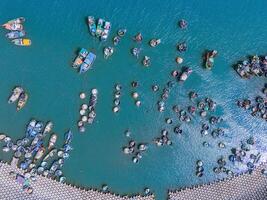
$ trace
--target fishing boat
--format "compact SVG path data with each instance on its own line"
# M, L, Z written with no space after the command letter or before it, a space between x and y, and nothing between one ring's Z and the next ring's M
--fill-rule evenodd
M215 50L211 50L213 51L209 51L206 53L205 62L205 66L207 69L211 69L213 67L214 63L214 59L217 54L217 51Z
M31 44L31 40L29 39L22 38L18 39L15 39L11 41L16 45L21 46L30 46Z
M137 42L141 42L143 38L141 33L137 33L139 34L135 35L133 39Z
M23 25L18 23L13 23L9 24L10 23L3 25L4 28L8 30L15 31L22 31L23 29Z
M43 122L38 121L35 126L34 129L36 132L41 134L42 130L44 125Z
M72 140L73 136L73 134L70 129L65 135L65 144L69 144Z
M235 68L236 71L240 77L245 79L249 79L251 75L250 75L246 69L246 66L242 66L241 64L238 64Z
M7 25L7 24L11 24L18 23L16 24L24 23L25 22L25 18L24 17L20 17L12 20L10 20L1 26L3 26L3 27Z
M44 154L45 152L45 148L43 147L41 147L37 152L34 158L34 162L38 161Z
M109 35L111 28L111 23L106 21L104 27L104 29L101 35L101 39L102 41L106 41Z
M35 126L37 122L34 118L33 120L30 121L26 129L26 136L28 137L32 137L37 134L33 133Z
M52 134L54 135L51 135L48 146L48 149L51 149L55 144L57 139L57 135L56 134Z
M91 68L96 58L96 55L91 52L89 52L89 53L86 57L80 68L79 74L80 73L84 73L89 69Z
M145 56L142 62L145 67L146 67L150 66L151 62L150 57L146 56Z
M122 37L126 34L127 30L128 29L120 29L120 31L119 29L117 33L118 35L118 36Z
M120 41L120 37L119 36L115 36L113 39L113 42L114 46L118 45L118 44Z
M183 19L179 21L179 27L182 29L186 29L188 24L186 20Z
M114 48L112 47L105 47L104 50L104 58L107 59L114 53Z
M105 21L104 20L100 18L98 21L96 29L96 33L95 33L97 37L100 37L101 36L104 29L103 28L104 23Z
M186 68L183 72L179 78L179 81L183 82L186 81L189 76L192 72L192 69L188 68Z
M133 48L132 51L131 51L133 55L137 58L138 58L141 51L141 48Z
M152 39L152 41L151 39L149 43L151 47L155 47L159 45L161 43L161 39Z
M88 16L87 21L89 28L89 30L92 36L95 36L96 34L96 25L95 20L93 16Z
M77 57L75 59L72 66L74 67L72 68L77 68L81 65L88 54L89 52L84 48L82 48L79 53Z
M47 124L45 126L43 133L44 136L51 131L53 127L53 123L51 121L47 122Z
M20 87L18 86L14 88L10 97L9 98L8 103L13 103L18 100L20 96L23 91L24 90Z
M57 149L53 149L44 157L43 161L45 161L50 158L54 156L54 154L55 156L58 150Z
M22 109L26 104L28 99L28 94L26 92L22 92L20 96L18 101L17 108L16 107L17 111L18 111Z
M10 39L14 39L18 38L23 37L26 35L26 32L22 30L23 31L12 31L6 34L6 37Z

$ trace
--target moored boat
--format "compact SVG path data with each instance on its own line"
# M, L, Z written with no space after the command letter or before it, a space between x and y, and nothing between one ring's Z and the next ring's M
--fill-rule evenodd
M38 161L44 154L45 152L45 148L43 147L41 147L37 152L34 158L34 162Z
M120 29L120 31L119 29L117 33L118 35L118 36L122 37L126 34L127 30L128 29Z
M77 57L75 59L72 66L74 67L72 68L77 68L81 65L88 54L89 52L84 48L82 48L79 53Z
M150 66L151 62L150 57L146 56L145 56L142 62L145 67L146 67Z
M31 40L29 39L22 38L18 39L15 39L11 41L16 45L21 46L30 46L31 44Z
M25 21L25 18L24 17L20 17L12 20L10 20L1 26L6 26L8 24L19 23L17 24L22 23L26 22Z
M101 35L101 39L102 41L106 41L109 35L109 33L111 29L111 23L107 21L105 21L104 25L104 29Z
M43 133L44 136L51 131L53 127L53 123L51 121L47 122L47 124L45 126Z
M20 96L18 101L17 108L16 107L17 111L18 111L22 109L26 104L28 99L28 94L26 92L22 92Z
M96 55L91 52L89 52L89 53L86 57L80 68L79 74L80 73L84 73L89 69L91 68L96 58Z
M65 144L69 144L72 140L73 136L73 134L71 130L69 130L65 135Z
M56 134L52 134L54 135L51 135L48 146L48 149L52 149L50 148L54 147L55 144L57 139L57 135Z
M159 45L161 43L161 39L152 39L152 41L151 39L149 43L151 47L155 47Z
M179 81L183 82L186 81L189 76L192 72L192 69L188 68L186 68L182 73L180 77L179 76Z
M213 51L208 51L206 54L205 60L206 58L205 62L205 66L207 69L211 69L213 67L214 63L214 59L217 54L217 51L215 50L211 50Z
M17 100L18 100L20 96L23 91L24 90L20 87L18 86L14 88L10 97L9 98L8 103L13 103Z
M3 25L4 28L8 30L15 31L22 31L23 29L23 25L18 23L10 23L12 24L7 24Z
M120 37L119 36L115 36L113 39L113 43L115 47L120 41Z
M141 48L133 48L131 51L133 55L137 58L138 58L141 51Z
M97 37L100 37L101 36L104 29L103 30L104 20L100 18L98 21L96 29L96 33L95 33Z
M114 48L112 47L105 47L104 50L104 58L107 59L114 53Z
M12 31L6 34L6 37L10 39L14 39L18 38L23 37L26 35L26 32L22 30L23 31Z
M96 25L95 20L93 16L88 16L87 21L89 28L89 30L92 36L95 36L96 34Z

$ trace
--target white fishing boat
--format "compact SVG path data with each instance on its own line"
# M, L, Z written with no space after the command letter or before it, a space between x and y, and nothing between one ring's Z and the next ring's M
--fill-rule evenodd
M3 26L4 27L8 25L9 24L14 24L15 23L20 24L25 22L25 18L23 17L20 17L10 20L1 26Z
M34 162L38 161L44 154L45 152L45 148L43 147L41 147L37 152L34 158Z
M53 127L53 123L50 121L48 121L44 129L43 133L44 137L47 133L51 132L51 131Z
M18 100L20 96L23 91L24 90L20 87L18 86L14 88L10 97L9 98L8 103L13 103Z
M52 134L54 135L51 135L49 142L48 149L52 149L50 148L54 147L55 144L57 139L57 135L56 134Z

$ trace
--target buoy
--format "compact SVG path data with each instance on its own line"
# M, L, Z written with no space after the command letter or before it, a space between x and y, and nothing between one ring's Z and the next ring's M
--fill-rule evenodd
M118 106L114 106L116 107L113 107L113 112L116 113L119 111L119 107Z
M82 118L81 118L83 122L86 122L88 120L87 116L82 116Z
M183 58L179 57L178 58L177 56L176 61L178 64L182 64L183 62Z
M133 92L132 95L133 98L136 99L140 96L139 95L137 92Z
M86 94L83 92L81 93L80 94L80 99L85 99L86 98Z
M88 105L86 104L82 104L81 108L84 110L87 110L88 109Z
M79 115L85 115L86 111L83 109L81 109L79 113L81 114Z
M141 100L140 102L139 100L135 102L135 103L138 108L141 104Z
M97 95L98 94L98 90L94 88L94 89L91 90L91 92L93 95Z

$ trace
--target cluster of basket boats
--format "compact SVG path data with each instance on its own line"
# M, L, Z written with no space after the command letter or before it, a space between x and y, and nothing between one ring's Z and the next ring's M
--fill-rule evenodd
M10 41L16 45L21 46L30 46L31 44L31 40L26 38L22 38L26 36L26 32L24 30L23 23L25 22L25 18L24 17L20 17L9 21L2 25L2 27L10 31L10 32L6 34L6 37L12 40Z
M13 90L12 93L9 98L8 101L9 104L14 103L17 101L17 108L16 106L17 111L21 110L26 104L28 99L28 95L26 91L21 87L20 86L16 86Z
M247 60L245 60L235 66L235 68L238 74L243 78L247 79L253 76L258 76L267 75L267 56L263 57L262 58L256 55Z
M3 148L3 152L9 152L13 150L14 154L12 158L11 165L19 167L25 171L25 177L27 174L34 180L35 174L43 175L47 177L55 178L62 182L66 180L61 170L66 159L69 158L69 152L72 150L71 143L73 136L72 132L70 130L65 133L65 138L63 146L59 149L55 148L55 145L57 140L57 136L55 133L51 134L47 145L45 145L47 136L51 133L54 124L50 121L48 121L45 126L44 123L35 119L31 119L26 128L26 136L23 138L13 142L12 139L4 134L0 134L0 141L3 141L5 144Z

